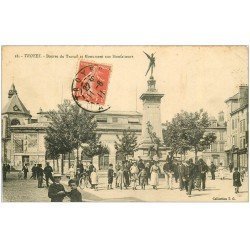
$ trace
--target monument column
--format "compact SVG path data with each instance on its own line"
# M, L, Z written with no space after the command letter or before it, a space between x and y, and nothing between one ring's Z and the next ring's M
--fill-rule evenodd
M142 133L141 140L139 143L139 147L137 152L136 150L135 157L141 156L140 157L145 160L149 160L148 150L154 146L156 146L152 140L148 131L148 125L150 124L152 129L151 132L155 133L156 137L160 139L160 143L159 150L161 154L160 158L165 159L166 148L163 144L162 124L161 121L161 100L164 94L158 92L155 86L156 82L153 76L153 69L155 66L155 58L153 53L151 56L144 52L150 61L149 67L146 73L146 76L151 68L151 75L147 83L147 91L143 93L140 97L143 103Z

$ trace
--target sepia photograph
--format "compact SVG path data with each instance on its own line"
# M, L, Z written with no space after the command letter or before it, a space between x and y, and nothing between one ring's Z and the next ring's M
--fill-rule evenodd
M248 72L249 46L150 46L2 46L2 93L1 127L2 195L2 202L213 202L249 202L248 177Z

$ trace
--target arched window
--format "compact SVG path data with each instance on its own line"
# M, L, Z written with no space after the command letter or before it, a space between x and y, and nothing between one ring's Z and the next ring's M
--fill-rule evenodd
M11 125L20 125L20 121L18 119L14 119L11 121Z

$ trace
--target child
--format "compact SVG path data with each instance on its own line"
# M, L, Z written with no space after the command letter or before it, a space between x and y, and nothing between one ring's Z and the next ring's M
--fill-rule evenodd
M69 197L71 202L82 202L82 194L78 191L77 187L77 183L76 180L72 179L70 179L68 183L71 189L71 191L69 192L67 192L67 196Z
M233 169L235 170L233 174L233 185L235 188L235 192L236 194L239 193L239 188L241 185L241 176L239 172L238 173L238 168Z
M91 183L91 184L95 190L95 191L99 190L97 189L98 183L98 177L95 166L93 169L93 170L90 175Z
M219 176L222 181L224 178L224 168L221 162L219 168L218 166Z
M114 174L113 165L111 164L109 164L108 173L108 188L106 189L113 189L112 186Z
M242 167L242 169L240 173L241 177L241 183L242 181L243 183L244 179L246 172L244 167Z
M75 177L75 172L74 167L72 164L68 171L68 174L70 179L74 179Z
M138 176L140 181L141 187L141 189L145 190L145 185L147 182L147 173L146 169L142 169Z

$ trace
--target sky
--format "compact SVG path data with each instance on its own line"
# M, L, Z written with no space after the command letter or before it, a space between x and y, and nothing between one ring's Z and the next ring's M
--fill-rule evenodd
M8 92L13 82L21 100L34 117L41 107L45 111L56 108L57 104L61 103L63 99L71 99L71 83L77 71L80 60L89 61L111 65L112 69L107 95L106 104L111 106L111 110L126 111L137 111L142 112L142 103L139 97L147 88L147 82L149 75L145 76L149 61L143 52L155 53L156 63L154 75L158 92L164 94L161 105L161 116L162 122L169 121L181 110L196 111L202 108L211 115L215 116L226 107L224 101L229 97L237 93L239 84L248 84L248 47L244 46L3 46L2 51L2 107L8 102ZM103 58L89 58L89 56L103 56ZM119 58L120 54L129 58ZM39 54L38 59L35 54Z

